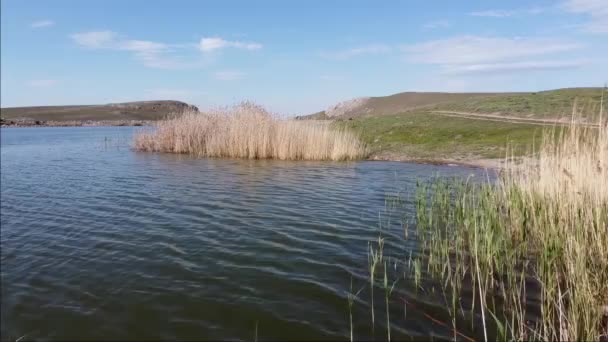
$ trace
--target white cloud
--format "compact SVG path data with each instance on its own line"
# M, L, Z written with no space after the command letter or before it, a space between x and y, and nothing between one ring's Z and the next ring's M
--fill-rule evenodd
M163 54L169 51L170 47L163 43L139 40L126 40L121 42L115 47L118 49L133 52L136 59L142 61L145 66L154 68L169 69L175 69L183 66L176 60L168 58Z
M58 80L48 79L39 79L35 80L31 80L26 82L26 85L30 87L50 87L55 85L58 84Z
M513 16L515 13L515 11L507 10L486 10L484 11L477 11L469 13L469 15L473 16L486 17L494 17L498 18L507 17Z
M321 53L321 56L329 59L344 60L363 55L375 55L387 53L391 51L391 49L389 46L382 44L373 44L371 45L362 46L335 52L325 52Z
M76 33L69 36L76 42L76 43L85 47L90 48L109 48L113 44L114 44L117 37L116 33L109 31L92 31L90 32Z
M236 70L222 70L224 71L219 71L214 73L214 75L215 79L223 81L232 81L240 79L245 75L244 73Z
M139 52L158 52L167 49L167 45L165 44L151 41L135 40L126 40L121 42L119 48L123 50Z
M451 26L449 22L445 20L435 20L437 21L432 21L427 23L424 25L423 26L424 29L430 30L447 28Z
M469 15L472 16L482 17L499 18L515 17L519 17L527 15L537 15L545 12L551 8L546 7L534 6L534 7L514 9L515 10L495 9L478 11L470 12Z
M439 65L445 73L488 72L557 68L571 67L581 62L555 61L535 61L531 58L579 49L582 45L565 41L549 39L527 38L511 38L468 36L462 36L447 39L437 40L406 46L402 49L407 53L407 59L417 63Z
M201 51L206 52L223 49L228 47L247 50L257 50L262 48L262 44L252 42L230 41L223 39L219 37L203 37L200 41L199 47Z
M581 26L584 31L595 33L608 33L608 0L566 0L560 6L568 12L585 15L589 17L589 21Z
M133 53L134 58L142 62L144 66L153 68L170 69L176 69L188 67L189 65L169 56L168 53L171 52L172 46L164 43L142 40L133 40L123 39L117 34L111 31L91 31L69 35L76 43L87 48L94 49L105 49L125 51Z
M55 22L51 20L39 20L41 21L36 21L30 24L30 27L33 28L41 28L50 27L55 25Z
M91 49L103 49L110 50L127 51L132 53L135 59L140 61L145 66L153 68L170 69L181 69L201 67L210 63L213 59L214 54L207 54L201 58L199 54L198 60L190 62L183 61L181 57L175 53L179 50L194 50L199 49L205 51L211 51L228 47L249 50L254 50L262 48L262 44L236 41L227 41L220 38L203 38L199 44L192 43L182 44L168 44L154 41L127 39L114 32L105 30L107 31L94 31L71 34L70 38L79 45Z
M404 47L405 51L411 54L410 57L413 61L431 64L466 64L490 62L504 60L521 57L525 57L572 50L580 48L580 44L548 39L524 38L507 38L472 36L463 36L451 38L431 41L423 43L411 45Z

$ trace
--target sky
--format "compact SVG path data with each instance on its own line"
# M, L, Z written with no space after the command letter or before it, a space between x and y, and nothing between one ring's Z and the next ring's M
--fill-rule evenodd
M244 100L255 101L274 112L290 115L316 112L340 101L362 96L382 96L405 91L478 92L511 91L535 91L567 87L602 86L608 79L608 0L506 1L397 1L319 0L297 1L274 0L242 1L127 1L109 0L67 1L1 0L1 107L22 106L92 104L146 100L173 99L195 104L203 109L234 104Z

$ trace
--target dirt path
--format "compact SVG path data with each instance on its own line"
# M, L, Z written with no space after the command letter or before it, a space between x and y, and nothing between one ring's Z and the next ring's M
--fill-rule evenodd
M528 124L544 126L563 125L570 125L570 120L566 118L557 120L553 119L525 118L512 116L478 113L465 112L451 111L430 111L433 113L447 116L490 121L510 123L521 124ZM578 122L578 124L591 127L597 127L597 124L591 124L583 122Z

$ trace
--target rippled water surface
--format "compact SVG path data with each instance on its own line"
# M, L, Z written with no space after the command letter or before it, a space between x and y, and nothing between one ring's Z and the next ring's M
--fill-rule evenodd
M417 253L416 245L403 239L404 229L398 218L411 216L416 178L428 178L436 174L466 177L475 172L479 178L483 172L465 168L382 162L303 162L197 159L186 156L132 152L128 147L133 128L10 128L1 130L1 264L2 296L1 319L3 339L153 339L254 339L256 332L259 339L349 339L347 294L352 279L354 291L368 284L367 257L368 242L378 238L380 228L387 241L386 254L403 259L410 253ZM406 279L400 279L391 302L391 322L393 338L429 336L450 337L450 331L443 331L415 310L405 315L398 299L405 297L429 313L436 306L431 299L422 296ZM376 332L372 334L368 291L366 287L352 310L356 337L385 339L383 289L378 288ZM398 190L404 194L406 210L389 216L385 206L386 194Z

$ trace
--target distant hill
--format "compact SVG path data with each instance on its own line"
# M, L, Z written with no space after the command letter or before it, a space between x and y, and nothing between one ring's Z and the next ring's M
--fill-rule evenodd
M473 98L436 105L428 108L433 110L473 113L492 114L525 118L542 119L554 119L571 117L574 108L582 117L592 117L598 114L600 106L603 88L568 88L536 92L514 94L477 98Z
M543 137L543 132L554 129L559 133L573 121L586 127L597 127L599 123L603 92L604 94L602 124L606 125L606 110L608 94L603 88L568 88L538 92L478 94L404 93L383 97L372 98L356 105L338 105L329 109L329 116L325 112L313 114L318 118L322 115L335 120L334 124L355 131L370 149L372 159L454 162L475 165L483 165L491 159L490 165L502 159L507 155L518 156L528 155ZM577 109L576 116L572 118L573 108Z
M365 97L344 101L330 107L323 111L308 115L297 117L301 119L318 119L351 118L372 115L384 115L405 112L443 103L493 96L498 96L511 95L507 93L451 93L429 92L404 92L387 96L377 97Z
M369 116L387 115L422 110L442 110L478 113L489 113L520 116L525 117L554 117L567 115L571 113L576 99L578 109L585 112L596 113L598 108L601 94L601 88L568 88L537 92L503 93L450 93L428 92L405 92L387 96L359 98L339 103L325 110L309 115L297 117L301 119L345 119Z
M30 107L15 107L1 108L0 111L2 119L7 120L18 120L22 119L29 120L52 121L62 122L63 121L122 121L131 120L150 121L162 119L168 115L174 113L180 113L186 110L193 110L198 111L198 107L179 101L164 100L162 101L144 101L95 105L50 106Z

